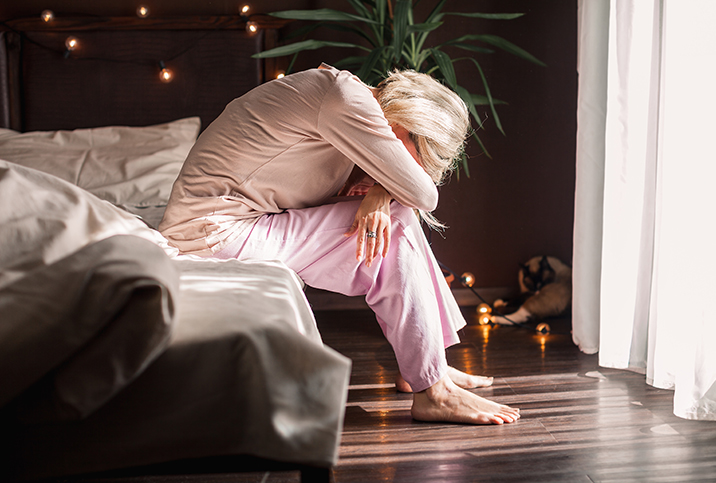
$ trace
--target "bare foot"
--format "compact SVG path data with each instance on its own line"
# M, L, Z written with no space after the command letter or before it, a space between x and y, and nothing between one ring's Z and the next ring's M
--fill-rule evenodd
M480 387L486 387L491 386L493 382L493 378L491 377L467 374L452 367L448 367L447 376L459 387L465 389L472 389ZM395 385L397 390L400 392L413 392L411 386L403 378L399 373L396 379Z
M487 387L493 385L493 378L484 376L467 374L452 367L448 367L447 375L457 386L466 389L472 389L480 387Z
M444 376L441 380L426 390L415 394L411 411L413 418L417 420L438 422L439 421L472 424L499 424L515 422L520 418L519 409L513 408L490 401L457 386L448 376Z

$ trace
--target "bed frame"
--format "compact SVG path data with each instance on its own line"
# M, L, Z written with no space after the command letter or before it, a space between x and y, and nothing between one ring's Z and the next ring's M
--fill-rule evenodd
M254 60L251 54L276 46L279 31L285 21L257 14L249 19L259 27L254 35L246 31L247 18L239 16L148 18L128 17L100 18L94 17L56 18L48 23L39 18L21 19L0 23L0 127L23 131L70 129L117 125L140 126L162 123L185 117L200 116L203 129L220 113L228 102L276 75L280 66L273 60ZM304 465L289 464L242 456L223 456L214 458L178 462L113 472L115 476L273 470L300 470L302 481L329 481L330 469ZM171 83L163 83L159 77L161 66L172 69L175 76ZM79 47L73 51L66 50L65 41L70 35L79 39Z

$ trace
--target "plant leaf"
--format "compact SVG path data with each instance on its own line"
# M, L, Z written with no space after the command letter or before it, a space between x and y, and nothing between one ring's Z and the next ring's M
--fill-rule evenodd
M442 45L452 45L456 43L461 43L467 40L476 40L485 42L502 49L512 54L541 66L545 66L547 65L523 49L508 41L498 36L490 34L468 34L447 42Z
M408 25L407 29L408 33L422 32L425 33L432 31L440 27L444 22L432 22L430 23L424 23L418 24Z
M280 18L297 20L318 21L334 21L338 22L349 21L359 21L369 23L379 23L371 18L331 9L315 9L313 10L289 10L270 13L269 15Z
M298 29L283 37L284 42L298 37L302 37L307 34L319 28L325 28L338 31L352 32L366 39L372 45L374 45L374 41L362 30L352 25L339 24L331 23L321 22L319 23L306 25Z
M480 74L486 94L494 119L496 125L502 134L505 135L505 133L498 115L494 106L494 102L488 85L487 80L481 67L479 63L473 58L469 58L476 66Z
M440 12L446 1L447 0L441 0L433 9L426 19L425 21L426 23L440 20L438 16L442 17L443 14L440 14Z
M445 80L451 88L455 89L457 85L456 75L454 69L451 58L445 53L435 48L430 49L432 56Z
M460 12L445 12L444 15L449 15L466 17L487 19L498 20L509 20L521 17L525 13L482 13L472 12L468 13Z
M490 100L485 96L477 94L470 94L472 101L475 105L490 105ZM507 102L492 98L492 103L496 105L507 105Z
M373 69L378 60L384 51L390 48L389 46L382 46L372 50L359 70L356 74L360 79L369 84L369 75Z
M394 61L399 61L402 53L407 33L409 14L412 7L410 0L397 0L395 7L393 22L393 53Z
M482 123L475 107L475 105L472 99L472 95L464 87L457 85L454 90L462 98L463 102L467 105L468 109L475 120L478 124L478 129L482 129Z
M477 141L482 151L488 158L492 159L492 157L485 147L483 143L475 131L472 134L473 138Z
M361 66L366 60L368 56L348 56L350 57L345 57L338 60L332 63L333 66L337 68L347 68L353 66Z
M484 53L487 54L491 54L495 52L493 49L477 46L472 44L462 43L452 43L451 46L455 47L474 52Z
M324 47L344 47L357 48L368 51L371 51L366 47L350 43L329 41L312 40L302 41L283 46L278 47L252 55L252 58L270 58L283 56L292 54L306 50L315 50Z
M359 0L347 0L358 14L359 15L363 17L369 18L370 14L368 8Z
M440 0L433 9L423 23L427 24L441 21L443 14L440 12L446 1L447 0ZM422 33L418 36L418 40L416 46L416 51L422 53L424 44L430 32L431 31L427 31ZM417 64L418 66L421 62Z

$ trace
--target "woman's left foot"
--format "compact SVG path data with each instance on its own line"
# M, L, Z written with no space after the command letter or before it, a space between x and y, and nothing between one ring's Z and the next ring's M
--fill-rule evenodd
M491 386L493 382L493 378L491 377L467 374L452 367L448 367L447 376L459 387L465 389L472 389L480 387L486 387ZM411 387L403 378L399 373L396 379L395 385L397 390L400 392L413 392Z

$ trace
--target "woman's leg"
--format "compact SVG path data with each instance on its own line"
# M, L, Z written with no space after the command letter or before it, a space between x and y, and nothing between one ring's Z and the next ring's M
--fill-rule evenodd
M465 323L457 305L449 291L413 211L393 202L391 206L392 230L391 244L386 258L378 257L369 268L355 258L356 238L343 236L353 222L360 200L353 200L304 209L289 210L283 213L263 216L249 233L215 255L220 258L256 259L279 259L295 271L309 286L349 295L365 295L367 303L375 313L382 330L394 349L402 375L416 391L423 390L437 382L447 371L444 348L459 342L457 332Z
M354 200L263 216L249 232L215 255L220 258L257 259L278 259L297 272L308 285L347 295L365 295L367 303L373 310L386 337L393 347L401 374L416 393L429 390L455 399L454 385L449 377L444 348L459 342L457 332L465 322L436 262L413 211L395 203L391 204L392 235L387 257L376 259L370 267L355 259L356 239L343 236L353 222L360 200ZM474 402L458 419L448 419L431 408L429 399L417 397L413 413L417 419L459 420L465 422L496 422L477 420L477 413L496 412L496 407L504 407L457 388L459 397L480 400L480 406ZM446 400L439 400L439 405L446 405Z

